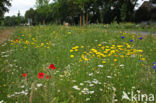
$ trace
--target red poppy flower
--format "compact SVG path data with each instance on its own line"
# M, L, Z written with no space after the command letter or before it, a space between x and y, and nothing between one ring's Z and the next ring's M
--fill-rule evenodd
M38 73L38 78L40 79L44 78L44 73Z
M46 78L46 79L50 79L52 77L47 75Z
M19 41L19 39L16 39L16 41Z
M49 69L55 70L54 69L57 67L54 67L54 64L50 64Z
M25 73L23 73L23 78L27 76L27 74Z

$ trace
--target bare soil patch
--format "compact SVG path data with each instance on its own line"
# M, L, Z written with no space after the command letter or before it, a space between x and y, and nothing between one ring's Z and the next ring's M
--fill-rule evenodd
M14 30L13 28L6 28L8 29L0 30L0 43L1 43L9 39L9 37L13 34Z

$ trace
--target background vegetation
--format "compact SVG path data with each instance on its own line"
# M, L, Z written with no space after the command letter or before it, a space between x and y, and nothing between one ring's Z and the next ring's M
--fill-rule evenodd
M82 16L84 25L87 18L87 14L90 25L92 23L110 23L114 21L118 22L135 22L137 23L142 21L155 20L155 8L151 11L149 11L145 8L141 8L137 10L135 10L135 8L138 4L137 3L138 0L90 0L55 0L51 3L47 0L36 0L36 4L35 7L36 9L31 8L27 10L24 17L20 16L19 12L18 16L6 17L1 20L1 24L7 26L11 26L23 24L27 23L29 18L33 19L32 20L32 25L43 24L64 24L62 23L67 22L72 25L76 25L80 23L80 16Z

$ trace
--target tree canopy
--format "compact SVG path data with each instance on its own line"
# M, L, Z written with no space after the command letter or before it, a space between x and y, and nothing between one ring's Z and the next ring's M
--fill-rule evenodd
M62 24L65 22L75 25L80 23L80 15L83 19L84 24L87 18L86 15L88 15L88 23L110 23L114 21L121 22L130 22L134 21L136 22L140 22L143 20L149 20L151 17L153 21L154 19L155 21L155 14L154 14L155 10L151 11L153 12L148 12L146 8L140 8L139 10L135 11L134 9L137 4L138 0L52 0L54 1L50 3L50 0L36 0L36 2L35 9L31 8L25 12L25 20L22 19L23 21L28 21L29 17L30 18L32 19L32 23L33 25L40 24L51 24L53 23L58 24ZM6 5L10 6L9 0L0 0L6 3ZM8 11L7 6L3 8L3 12ZM15 21L16 21L14 16L11 18ZM5 4L1 2L0 6L1 5L3 4L2 8L4 5ZM154 15L151 16L148 14L153 13ZM19 18L18 21L20 20L21 21L21 18L17 17ZM9 19L10 20L11 19L7 17L7 19Z
M9 11L8 10L8 7L11 6L10 0L0 0L0 23L1 21L1 20L4 16L5 12Z

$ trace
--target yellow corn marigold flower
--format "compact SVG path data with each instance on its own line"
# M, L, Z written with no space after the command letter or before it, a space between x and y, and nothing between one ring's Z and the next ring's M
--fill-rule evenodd
M70 52L74 52L73 51L71 48Z
M106 48L109 48L109 46L106 46Z
M114 59L114 62L119 61L116 59Z
M132 46L128 45L127 44L127 48L130 48Z
M118 57L118 55L115 55L113 56Z
M109 52L114 53L115 53L115 50L112 50Z
M66 33L70 35L72 33L70 32Z
M75 49L79 48L79 46L75 46Z
M34 48L39 48L39 46L37 46Z
M30 44L34 45L36 43L33 42Z
M90 59L86 58L83 60L87 61Z
M105 58L106 56L107 55L101 54L101 56Z
M124 46L122 45L117 45L118 48L122 48Z
M103 46L100 44L98 44L98 46Z
M111 56L113 54L109 53L108 56Z
M82 59L80 59L79 62L82 62Z
M101 48L103 51L105 47L103 46Z
M43 44L42 42L40 46L44 46L44 42Z
M102 61L103 64L107 63L105 62L107 61Z
M84 46L81 46L81 48L84 48Z
M32 38L32 40L35 40L35 38Z
M70 58L74 58L74 55L70 55Z
M26 39L25 44L29 44L29 41L27 40Z
M86 54L88 52L85 51L82 53Z
M121 58L124 58L124 55L120 55Z
M97 55L98 58L101 58L101 55Z
M75 49L76 53L78 50L79 49Z
M136 51L142 53L144 51L142 50L138 50Z
M145 64L142 64L140 65L145 66Z
M89 51L90 54L93 52Z
M145 61L145 58L141 58L142 61Z
M89 53L86 53L86 55L89 55Z
M115 49L115 47L111 47L111 49Z
M108 51L104 51L105 54L109 52Z

